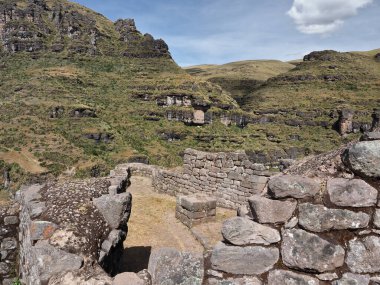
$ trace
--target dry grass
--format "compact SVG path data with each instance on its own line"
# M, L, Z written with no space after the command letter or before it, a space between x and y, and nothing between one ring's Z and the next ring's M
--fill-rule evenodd
M25 170L33 174L39 174L43 173L47 171L44 167L41 167L39 162L35 156L31 153L26 150L21 150L20 152L16 151L0 152L0 160L3 160L8 163L16 163Z

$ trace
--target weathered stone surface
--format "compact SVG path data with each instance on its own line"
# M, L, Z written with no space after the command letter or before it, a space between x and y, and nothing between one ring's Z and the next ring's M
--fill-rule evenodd
M11 268L10 267L7 263L3 262L0 262L0 275L5 276L10 273Z
M208 196L206 195L198 194L194 194L196 195L182 196L178 197L177 199L177 203L184 208L189 211L194 212L199 212L211 210L216 208L216 199Z
M68 253L64 251L57 249L49 244L47 241L38 241L34 247L33 251L38 262L38 268L40 275L40 281L47 283L51 277L57 274L70 271L77 270L81 268L83 263L83 258L76 255Z
M346 259L346 263L352 272L357 273L373 273L380 272L380 237L376 236L369 236L363 238L351 240L349 243L349 247L348 252Z
M310 231L321 232L333 230L352 229L357 229L364 228L368 226L371 217L367 214L362 212L357 213L352 211L340 209L329 209L321 205L317 205L306 203L299 205L299 224L304 228Z
M325 273L316 275L318 279L325 281L331 281L337 279L338 279L338 275L334 272L335 273Z
M112 284L113 285L144 285L144 281L135 273L131 272L126 272L116 275Z
M287 201L279 201L273 200L258 196L252 196L249 200L249 202L254 220L258 221L260 223L283 223L290 219L294 212L298 202L289 200Z
M44 221L32 221L30 228L31 239L34 240L38 240L49 239L59 227L55 224L50 222Z
M211 257L211 265L213 269L222 271L227 273L236 274L257 275L269 271L277 262L279 258L279 252L277 248L271 248L256 246L241 247L235 246L229 246L220 242L214 248Z
M345 207L369 207L375 205L377 202L378 191L374 188L364 181L359 179L351 179L335 178L337 179L332 179L327 182L327 189L330 201L336 205Z
M306 285L319 285L319 280L310 276L301 274L295 273L291 271L279 270L274 270L269 273L268 280L268 285L278 285L285 284Z
M111 277L109 277L106 273L96 266L96 267L91 269L91 277L87 276L80 270L60 273L62 274L55 275L50 279L48 285L111 285L113 281ZM128 284L130 283L125 283Z
M11 238L6 238L1 241L1 244L0 249L3 250L12 250L17 248L17 240L15 238L9 237Z
M313 197L319 192L320 188L320 183L310 178L300 176L290 175L285 175L283 176L278 176L271 179L270 180L268 185L269 189L269 193L275 198L285 198L290 197L300 199L302 198Z
M345 252L343 247L331 243L321 238L317 235L298 229L293 229L283 231L283 240L281 248L282 256L284 264L291 268L303 270L310 270L318 272L323 272L330 271L342 266L344 262Z
M361 139L363 141L371 141L380 140L380 132L368 132L364 134Z
M120 228L121 229L126 230L128 221L131 213L132 197L130 193L126 192L121 194L113 195L104 195L98 198L95 198L93 201L94 204L98 209L111 228L116 229Z
M347 150L343 156L343 160L347 167L349 167L352 171L358 175L363 177L378 178L380 177L380 141L366 141L357 143Z
M374 220L373 222L375 227L380 228L380 209L376 209L375 212L374 216Z
M341 279L337 280L332 282L332 285L368 285L370 281L370 276L368 275L361 275L349 273L345 273Z
M233 278L223 279L221 280L213 278L208 280L208 285L261 285L263 284L258 278L254 277L243 277L241 278Z
M237 211L237 216L249 219L252 219L252 215L251 211L249 207L249 205L242 205L244 206L240 206Z
M267 245L279 242L281 239L279 232L271 227L265 226L248 219L239 217L235 217L227 220L223 223L222 230L222 234L225 240L234 245L249 245L258 244Z
M17 216L7 216L9 217L5 217L4 220L4 225L14 225L18 224L19 221Z
M159 284L174 285L186 285L190 284L197 285L201 285L203 281L204 271L204 265L203 256L199 254L183 253L171 248L161 248L152 252L149 261L148 270L151 275L153 285Z

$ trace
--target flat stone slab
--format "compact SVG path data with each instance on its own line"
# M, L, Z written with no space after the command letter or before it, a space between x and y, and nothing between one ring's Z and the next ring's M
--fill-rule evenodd
M380 236L369 236L363 238L351 240L349 243L348 254L347 252L346 263L350 269L354 273L373 273L380 272Z
M274 270L269 273L268 278L268 285L280 285L285 284L306 285L318 285L320 284L319 280L313 277L307 275L295 273L295 272L283 270Z
M258 275L266 272L273 268L279 259L279 250L276 248L256 246L238 247L240 246L230 246L220 242L213 249L211 257L211 267L215 270L223 271L227 273L243 275Z
M131 272L126 272L116 275L113 281L112 285L145 285L143 280L135 273Z
M380 228L380 209L376 209L375 211L374 218L374 222L373 220L374 225L376 228Z
M333 230L353 229L357 229L364 228L368 226L370 220L370 216L363 212L355 212L347 210L339 209L331 209L327 208L322 205L316 205L308 203L303 204L299 205L299 222L300 226L307 230L315 232L321 232Z
M360 179L351 179L335 178L337 179L332 179L327 182L327 190L329 197L330 201L334 204L338 206L347 207L369 207L373 206L377 203L378 191L373 187L364 181Z
M285 175L283 176L278 176L270 179L268 186L270 195L275 198L295 198L300 199L304 198L313 197L318 193L321 187L320 183L310 178L305 177L301 176L291 175Z
M380 141L376 140L374 141L367 141L359 142L354 145L345 152L343 156L343 160L347 167L356 174L362 177L375 178L380 178Z
M267 245L279 242L281 240L281 236L277 230L267 226L262 225L251 220L246 218L235 217L227 220L223 223L222 230L222 234L225 240L234 245L242 246L243 245Z
M177 204L181 206L187 210L193 212L198 212L207 211L211 210L216 209L216 199L206 195L198 194L193 194L195 195L183 196L179 196L177 199Z
M283 223L291 218L297 206L297 202L293 200L281 201L274 200L268 199L264 197L258 196L253 196L248 200L254 220L260 223L267 224Z
M208 279L208 285L262 285L263 283L258 278L254 277L244 277L242 278L231 278L219 280L219 279L212 278Z
M202 254L197 254L180 252L172 248L162 248L152 252L149 259L148 270L151 275L152 280L152 284L181 285L186 285L190 284L197 285L202 285L204 274L204 262Z
M361 275L349 273L345 273L341 279L333 281L332 284L333 285L369 285L370 280L370 276L368 275Z
M290 268L305 270L312 270L320 273L334 270L344 264L345 251L342 246L330 243L317 235L309 233L303 230L297 229L292 229L283 231L283 240L281 248L282 256L284 264Z
M51 222L45 221L32 221L30 228L31 239L35 241L38 240L45 240L50 238L58 228L59 227L55 224Z
M380 132L368 132L364 134L361 138L362 141L371 141L380 140Z

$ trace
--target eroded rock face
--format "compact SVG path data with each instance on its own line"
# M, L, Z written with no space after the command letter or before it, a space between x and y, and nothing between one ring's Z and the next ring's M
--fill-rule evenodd
M292 284L301 285L319 285L319 280L310 276L301 274L295 273L291 271L279 270L274 270L269 273L268 280L268 285Z
M360 142L354 145L345 152L343 156L343 160L346 166L352 171L358 175L363 177L374 178L380 178L380 141L363 141L365 142Z
M235 274L258 275L270 270L277 262L279 258L279 252L277 248L272 248L257 246L240 247L236 246L229 246L220 242L214 247L211 257L211 265L213 269L222 271L228 273Z
M328 195L331 202L338 206L349 207L369 207L374 205L377 203L378 191L373 187L364 181L359 179L351 179L336 178L328 181L327 186Z
M364 238L351 240L349 243L349 247L346 259L346 263L352 272L357 273L374 273L380 271L380 237L376 236L369 236Z
M222 230L222 234L225 240L232 244L237 245L251 245L255 244L262 245L267 245L279 242L281 239L280 235L278 231L270 227L262 225L245 218L237 217L226 220L223 224Z
M268 185L270 193L274 198L286 198L290 197L300 199L309 197L313 197L319 192L320 188L320 183L312 179L300 176L287 175L275 177L270 180Z
M169 285L185 285L190 284L197 285L201 285L203 281L204 271L204 265L203 256L199 254L183 253L171 248L162 248L152 252L149 261L148 270L151 275L152 281L152 285L166 284Z
M292 229L283 231L283 240L281 248L282 256L284 264L291 268L310 271L321 272L330 271L342 266L344 263L345 252L343 247L329 242L321 238L317 235L298 229Z
M290 219L294 212L297 206L297 202L293 200L283 201L278 201L269 199L259 196L252 196L249 200L249 202L254 220L258 221L260 223L283 223Z
M368 226L370 220L370 216L368 214L361 212L356 213L348 210L338 209L329 209L321 205L315 205L308 203L303 204L299 205L299 224L304 228L311 231L316 232L321 232L333 230L351 229L355 229L364 228Z

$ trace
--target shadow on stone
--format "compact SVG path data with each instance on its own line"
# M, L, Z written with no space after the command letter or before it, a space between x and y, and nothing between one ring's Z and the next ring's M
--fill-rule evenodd
M149 259L150 257L152 248L149 246L137 246L135 247L125 248L120 271L123 272L133 272L137 273L143 270L148 268Z

